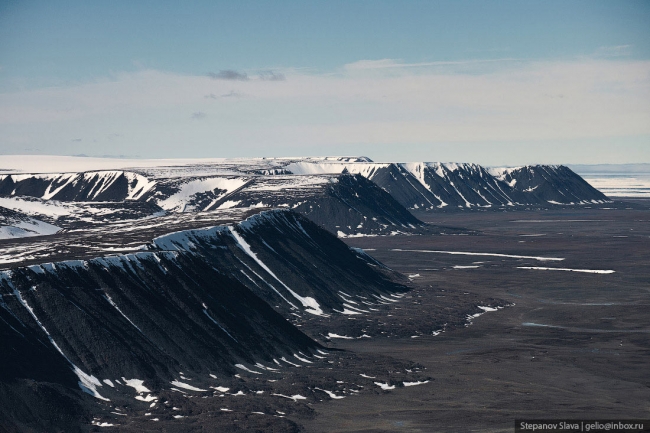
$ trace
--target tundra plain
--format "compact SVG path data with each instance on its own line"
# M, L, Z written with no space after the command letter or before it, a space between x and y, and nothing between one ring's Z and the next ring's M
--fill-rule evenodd
M412 296L434 303L434 298L469 296L500 299L510 306L473 318L471 326L414 338L335 340L336 347L362 354L379 354L415 362L425 367L432 380L427 384L387 391L382 395L366 394L319 404L314 419L297 421L309 432L455 432L459 431L512 432L515 418L648 418L650 414L650 313L650 213L647 199L605 208L510 212L418 213L419 219L435 225L461 227L475 231L476 235L376 237L348 239L348 245L363 248L392 269L412 276ZM560 261L543 261L519 258L424 252L420 251L442 251L564 258ZM611 274L521 268L613 270ZM425 314L426 310L414 308L411 314Z

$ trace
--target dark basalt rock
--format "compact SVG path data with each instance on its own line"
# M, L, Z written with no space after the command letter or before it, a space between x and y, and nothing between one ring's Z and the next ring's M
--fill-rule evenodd
M537 165L504 170L499 174L495 175L483 167L476 164L453 164L422 163L418 164L400 164L378 165L376 169L369 171L368 178L387 191L405 208L426 210L462 208L481 208L511 206L531 206L546 207L565 204L587 204L609 202L608 198L590 185L578 175L565 166L551 166Z
M372 258L353 251L336 237L308 219L292 211L283 210L261 212L230 228L219 227L205 230L194 230L166 235L154 240L150 250L172 250L189 251L211 266L231 276L289 317L293 313L303 314L308 309L290 291L298 292L299 296L314 298L325 315L344 308L340 290L352 296L362 295L368 297L405 292L405 287L394 282L390 271L379 269Z
M592 186L566 166L551 166L538 165L523 167L507 172L502 179L512 186L512 195L516 201L526 204L547 203L553 202L561 204L580 204L595 201L603 202L609 200L606 196Z
M255 206L261 203L266 207L275 208L290 208L302 214L334 234L340 232L345 235L356 234L386 234L394 231L411 232L425 225L411 214L388 193L361 175L342 174L335 176L321 176L325 181L314 186L298 188L283 188L279 187L290 178L277 176L252 178L248 184L215 202L208 210L217 208L227 201L234 202L241 207Z
M178 232L156 238L145 252L21 267L0 273L0 363L0 410L6 430L78 431L79 422L89 423L91 414L108 399L115 402L132 399L133 389L119 384L121 378L144 380L148 389L163 394L182 373L193 378L191 386L208 390L210 374L230 378L240 371L234 364L253 365L258 362L274 365L274 360L300 353L308 358L324 347L300 331L287 318L309 316L313 313L338 315L347 299L359 297L371 301L407 290L389 278L391 272L364 254L351 250L335 236L293 211L269 211L253 216L234 226ZM104 379L112 380L116 387L111 387Z
M409 212L388 193L380 188L374 183L359 175L342 174L337 178L338 182L329 185L322 195L300 204L294 209L331 232L352 235L356 233L371 234L385 234L396 231L407 232L415 231L425 225Z
M42 197L49 199L64 201L121 201L127 199L130 187L134 186L137 182L132 176L129 180L124 171L102 171L95 172L31 175L8 175L0 176L0 196L21 196Z
M233 174L199 175L177 168L181 176L163 177L143 171L107 171L76 173L20 175L0 175L0 196L26 196L70 202L121 203L145 202L172 212L197 212L236 207L290 208L305 215L323 227L342 236L367 235L383 235L393 233L420 232L424 224L406 210L439 210L499 208L520 206L546 208L561 205L576 205L608 202L610 200L565 166L527 166L514 169L487 169L477 164L407 163L371 163L362 158L341 159L324 164L322 159L314 161L307 159L297 160L301 171L309 174L291 174L291 160L271 160L254 166L232 163L212 167L215 173L221 170ZM196 174L210 167L196 166Z
M0 196L19 196L67 202L92 202L94 207L100 208L108 206L108 202L121 203L127 212L133 213L134 203L141 202L157 207L192 183L192 191L171 212L194 212L215 210L229 203L235 203L240 207L290 208L309 216L320 225L335 233L354 234L383 234L399 231L413 231L424 224L412 215L389 194L367 179L359 175L344 174L333 176L314 176L315 182L300 183L306 176L285 176L286 169L261 170L264 175L243 174L239 176L192 176L155 179L150 187L142 187L148 180L141 175L133 172L114 171L61 174L9 175L0 176ZM243 185L233 190L211 188L211 180L238 180ZM60 218L62 224L72 224L77 216ZM157 210L151 209L150 215Z

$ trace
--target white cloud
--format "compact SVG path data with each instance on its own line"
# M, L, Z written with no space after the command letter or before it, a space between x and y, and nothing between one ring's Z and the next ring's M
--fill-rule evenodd
M45 152L102 154L107 152L88 148L94 138L99 146L107 145L107 136L119 129L127 138L111 144L111 153L146 154L156 151L158 156L177 156L180 148L185 156L237 156L232 152L270 154L286 146L302 149L307 153L327 154L330 146L376 145L396 143L412 144L594 139L650 135L650 61L613 60L601 58L550 62L525 62L500 59L490 62L438 62L409 64L390 59L360 61L343 67L335 73L316 73L290 69L278 71L286 80L215 80L205 76L188 76L150 70L118 75L110 79L64 88L51 88L0 94L0 153L18 152L27 147L38 147ZM205 113L199 123L187 113ZM83 143L71 142L75 137L88 137ZM246 95L246 98L220 97L216 95Z
M458 61L443 61L429 62L407 63L393 59L367 60L361 60L344 65L344 69L348 71L377 69L398 68L418 68L442 66L476 65L492 63L510 62L518 60L513 58L502 58L500 59L482 59Z
M616 46L602 46L597 49L595 53L595 57L612 57L629 56L632 51L632 45L618 45Z

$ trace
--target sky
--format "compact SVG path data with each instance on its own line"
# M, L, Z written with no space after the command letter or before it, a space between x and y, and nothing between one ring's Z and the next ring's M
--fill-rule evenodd
M138 158L365 155L376 161L468 161L492 166L540 163L623 163L650 162L650 1L379 1L92 1L5 1L0 2L0 154L37 154L111 156Z

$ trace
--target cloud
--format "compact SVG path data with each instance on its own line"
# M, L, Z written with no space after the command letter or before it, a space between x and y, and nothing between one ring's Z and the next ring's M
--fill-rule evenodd
M222 70L217 73L210 72L206 75L209 77L216 80L222 80L243 81L249 81L248 75L244 72L240 72L233 70Z
M595 52L595 57L616 57L627 56L631 55L632 45L618 45L616 46L602 46L598 48Z
M76 138L71 140L73 142L80 142L83 140L80 138Z
M456 64L426 66L389 59L355 62L356 68L323 72L291 70L289 79L277 86L255 76L247 81L213 80L205 76L175 74L158 71L138 71L84 84L0 94L0 141L3 153L46 143L53 149L71 148L70 130L80 137L105 137L118 130L128 138L112 140L112 153L155 152L160 156L180 154L179 142L188 143L181 151L196 155L201 149L212 156L262 153L292 146L301 153L322 154L349 146L387 146L397 155L415 146L429 149L432 143L513 143L534 140L612 140L613 144L631 137L650 136L650 62L623 58L579 58L574 60L542 61L502 61L472 63L471 73L459 72ZM81 143L73 151L95 153L103 152ZM549 152L542 145L530 154ZM436 154L425 157L435 161Z
M271 71L265 71L261 73L260 72L259 78L264 81L286 81L286 77L284 74Z
M221 98L240 98L244 96L243 94L238 92L232 91L229 92L221 95Z
M238 92L232 90L228 92L220 95L219 96L212 93L205 95L203 98L216 100L222 98L240 98L246 96L242 93Z
M365 60L361 60L344 65L344 69L349 71L362 70L402 68L421 68L441 66L475 65L504 62L512 62L518 60L513 58L500 58L496 59L479 59L473 60L451 61L422 62L414 63L405 63L395 59Z

